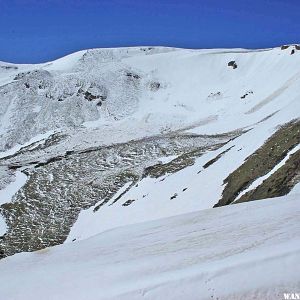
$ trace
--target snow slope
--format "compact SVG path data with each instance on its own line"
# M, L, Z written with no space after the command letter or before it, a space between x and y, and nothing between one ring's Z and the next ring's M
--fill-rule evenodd
M237 169L244 161L250 155L264 143L277 128L278 124L283 124L288 121L299 117L300 107L300 101L295 101L294 104L283 109L275 115L264 122L257 124L249 131L231 141L219 149L214 151L210 151L197 158L193 165L178 172L171 174L167 174L159 178L145 178L140 181L138 185L133 187L116 202L112 206L113 199L97 211L93 211L97 204L89 209L81 212L77 221L72 228L67 241L78 239L86 238L102 231L123 225L166 217L208 208L213 207L221 197L224 186L223 180L231 173ZM219 160L208 168L202 167L208 162L224 151L227 151ZM269 176L283 164L279 164L276 168L261 179L260 183ZM136 200L130 206L124 207L123 204L130 199ZM294 152L299 149L299 145L291 151ZM287 160L290 155L286 155L283 162ZM170 198L176 194L176 199Z
M300 288L299 274L300 270L300 219L299 194L269 200L259 201L200 211L175 217L123 227L108 231L83 241L54 247L31 253L18 254L0 261L0 295L2 299L167 299L283 299L283 292L297 292Z
M237 49L197 50L157 47L141 47L110 49L92 49L75 53L52 62L36 65L16 65L0 62L0 152L0 219L3 224L2 235L6 231L5 239L0 240L0 252L10 255L22 251L30 251L68 241L84 239L116 227L169 217L213 207L219 200L224 190L224 180L238 168L284 124L300 118L300 51L292 44L287 48L279 48L255 50ZM182 168L172 170L158 176L145 175L150 166L173 164L177 159L182 164ZM277 166L257 179L250 189L259 185L287 162L290 156L285 155ZM288 149L293 153L300 148ZM238 68L231 67L233 60ZM300 179L295 176L294 185Z
M35 65L12 65L17 69L0 70L0 78L8 83L0 87L0 100L3 105L0 111L1 133L0 149L5 150L18 144L23 144L39 134L61 128L74 137L69 144L69 148L74 147L75 138L78 142L78 129L85 124L99 128L98 135L106 125L116 126L128 140L136 137L153 135L165 130L183 129L187 126L199 126L199 131L206 134L226 132L250 125L261 120L268 115L296 102L295 97L299 92L299 71L300 51L296 51L294 55L290 55L292 46L285 50L279 48L251 51L238 49L226 50L193 50L157 47L143 48L96 49L78 52L50 63ZM111 137L105 137L104 143L109 144L115 140L113 132ZM232 69L227 63L233 60L237 62L237 69ZM85 91L99 98L86 100ZM96 142L94 137L87 141L91 145ZM96 105L103 96L102 106ZM132 132L132 123L137 133ZM76 131L68 132L75 127ZM84 133L91 132L89 128ZM243 118L236 118L242 114Z

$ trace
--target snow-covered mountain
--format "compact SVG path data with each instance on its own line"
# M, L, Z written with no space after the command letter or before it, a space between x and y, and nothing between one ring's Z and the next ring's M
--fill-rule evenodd
M0 258L20 252L37 250L66 242L57 252L57 256L79 246L80 255L91 255L94 241L100 248L100 240L110 234L102 232L118 227L130 225L130 234L138 234L140 228L165 226L166 218L193 212L201 219L207 214L213 219L218 213L242 210L246 207L263 210L268 207L263 204L217 209L213 207L287 195L292 192L295 204L299 193L300 168L300 48L297 44L277 48L256 50L234 49L197 50L157 47L143 47L108 49L95 49L78 52L52 62L35 65L17 65L0 62ZM17 256L1 261L4 267L24 259L38 259L34 254ZM190 215L176 217L174 223L190 222ZM116 229L116 239L126 239L121 229ZM242 224L242 218L240 223L231 220L232 229ZM89 241L76 242L100 234ZM219 226L217 220L213 226L217 232ZM114 251L108 247L104 252ZM286 219L290 209L286 208ZM139 223L158 220L153 223Z

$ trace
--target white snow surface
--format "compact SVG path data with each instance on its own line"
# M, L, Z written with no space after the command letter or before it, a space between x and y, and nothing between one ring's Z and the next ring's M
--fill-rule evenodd
M19 171L16 172L15 180L5 187L4 189L0 190L0 205L11 201L13 197L20 188L26 183L27 177L23 172Z
M195 164L176 173L167 175L162 178L145 178L140 181L138 185L133 187L126 193L113 205L105 205L95 212L93 207L87 210L81 212L77 221L72 228L67 241L68 242L74 239L83 239L112 228L129 224L167 217L209 208L214 206L222 196L223 187L223 180L243 163L245 159L260 147L277 129L277 124L284 124L286 120L291 120L299 116L300 108L300 101L298 101L299 110L289 107L279 112L273 117L252 127L254 128L215 151L207 152L196 160ZM204 170L203 165L230 147L233 147L226 153L215 163L208 168ZM127 207L121 205L130 199L137 200ZM176 193L176 198L172 200L169 199Z
M177 131L198 134L217 134L242 129L252 129L216 151L211 151L198 158L195 164L176 173L157 180L146 178L123 195L119 201L110 206L106 205L94 214L93 208L82 212L72 229L68 240L81 239L117 226L181 214L211 207L219 201L223 188L223 180L242 164L244 160L262 145L279 126L300 117L300 70L300 50L290 56L291 46L283 51L279 48L254 50L238 49L209 49L197 50L160 47L144 47L97 49L80 51L51 62L35 65L16 65L0 62L0 104L0 154L0 158L15 153L23 147L39 141L43 142L52 133L59 131L65 137L47 149L36 161L65 154L66 151L73 151L130 141ZM84 96L85 91L106 98L99 107L95 101L88 101ZM202 166L229 147L233 147L215 163L205 170ZM130 199L137 200L127 207L122 207L123 203ZM233 69L227 65L232 60L236 61L238 67ZM176 193L177 197L171 202L170 198ZM164 164L170 158L160 159ZM154 83L159 83L158 89Z
M299 111L299 76L300 51L296 51L294 55L290 55L290 49L282 50L278 48L262 50L229 49L195 50L159 47L132 47L134 48L94 49L78 52L52 62L36 65L11 65L18 69L0 70L0 81L7 84L1 86L3 97L0 92L0 100L3 104L0 110L0 150L4 151L18 144L24 144L32 138L49 130L62 130L69 134L68 141L69 148L79 147L85 140L85 145L93 146L129 140L189 127L197 127L196 132L207 134L225 132L252 125L273 113L294 107L295 112ZM79 89L107 97L101 106L97 106L95 101L87 101ZM239 67L234 70L226 64L234 59ZM140 77L136 79L127 76L130 72ZM160 83L158 90L150 86L154 83ZM106 135L107 126L112 127L110 134ZM29 88L24 87L29 83Z
M255 50L236 49L196 50L156 47L135 47L114 49L94 49L78 52L52 62L36 65L16 65L0 62L0 159L14 154L24 147L36 147L59 131L63 138L46 149L36 160L57 156L69 151L116 144L172 132L199 134L218 134L241 129L250 130L216 150L207 152L198 158L193 165L161 178L144 178L133 186L131 181L127 182L108 202L94 213L95 206L81 212L64 245L30 253L22 253L0 260L0 299L246 299L283 299L283 292L300 292L299 265L300 256L299 183L292 189L290 195L270 200L258 201L215 209L210 209L221 197L224 179L235 170L282 125L300 117L300 50L290 55L291 48L284 50L279 48ZM10 201L26 181L26 175L17 170L16 178L0 191L0 204ZM85 91L107 97L101 106L84 98ZM299 144L271 172L254 182L250 189L258 185L280 167L292 153L299 149ZM202 166L226 150L225 154L206 169ZM0 236L6 232L6 223L0 215ZM161 163L167 163L176 156L160 157ZM237 69L228 68L228 61L237 61ZM127 200L136 200L128 206L122 206ZM118 196L118 201L111 205Z
M18 254L0 261L0 294L2 299L129 299L251 299L283 299L283 292L298 292L300 288L300 218L299 193L289 196L228 206L220 208L204 210L170 218L116 228L82 241L67 244L31 253Z
M300 194L300 181L299 183L295 185L293 189L291 190L290 194Z
M29 141L23 144L18 144L8 150L4 152L0 152L0 159L9 156L13 155L23 148L26 147L27 147L33 144L33 146L31 149L43 143L48 138L55 133L54 132L53 130L43 134L39 134L30 139Z
M14 181L13 181L9 184L3 189L0 190L0 205L6 203L10 202L15 194L25 185L27 178L27 177L23 172L19 171L17 171L15 175ZM6 223L4 218L0 213L0 236L4 235L6 233L7 229Z
M38 144L55 132L60 132L63 138L35 157L36 161L44 161L48 158L63 155L68 151L78 151L93 147L106 146L173 132L200 134L218 134L243 129L252 129L216 151L211 151L198 158L195 164L178 172L156 180L147 177L127 191L113 206L106 205L94 214L93 208L82 212L72 229L68 240L82 239L118 226L177 215L211 207L220 199L223 188L223 180L237 168L275 132L279 126L300 117L300 50L291 55L291 46L283 51L279 48L254 50L240 49L209 49L197 50L160 47L144 47L97 49L80 51L51 62L35 65L17 65L0 63L0 93L0 129L0 158L15 153L25 146ZM106 98L100 107L96 101L88 101L84 96L85 91ZM231 147L216 163L204 170L203 165ZM234 60L238 64L236 70L229 67L227 63ZM135 200L129 207L121 206L129 199ZM161 162L166 163L173 157L161 157ZM169 201L174 194L178 194L174 201Z
M4 235L5 234L7 230L7 226L4 218L0 215L0 236Z

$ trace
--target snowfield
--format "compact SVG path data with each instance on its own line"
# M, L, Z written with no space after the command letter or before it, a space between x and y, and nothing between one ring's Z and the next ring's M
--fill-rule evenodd
M300 220L299 193L284 197L229 206L220 208L204 210L179 216L117 228L82 241L46 249L31 253L18 254L0 261L0 299L106 299L211 299L283 299L283 292L298 292L300 288Z
M269 115L293 105L298 106L297 96L299 91L299 71L300 51L296 50L294 55L289 54L294 45L283 51L279 48L260 50L230 49L206 50L194 50L159 47L141 47L110 49L94 49L78 52L52 62L36 65L14 65L9 69L0 69L0 100L3 104L0 111L0 150L4 151L19 144L24 144L33 138L50 130L62 129L70 135L68 143L70 148L78 147L85 133L85 141L91 146L120 142L120 131L124 141L153 135L167 130L171 131L191 127L198 127L197 133L211 134L230 131L253 125ZM114 126L114 132L109 135L101 134L105 126ZM232 60L238 64L236 70L227 65ZM91 127L98 129L95 133L91 133ZM93 135L90 138L86 136L89 132Z
M0 299L270 299L283 299L283 292L300 292L300 224L299 220L300 172L300 46L291 46L256 50L236 49L212 49L196 50L161 47L139 47L80 51L54 61L36 65L16 65L0 61ZM239 204L234 204L258 199L262 200Z

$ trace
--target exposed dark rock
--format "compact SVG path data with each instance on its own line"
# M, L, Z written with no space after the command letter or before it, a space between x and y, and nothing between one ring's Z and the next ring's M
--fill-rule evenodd
M236 61L230 61L228 64L228 66L233 68L234 69L238 68L237 67L237 65Z
M40 78L51 77L51 75L48 71L41 69L37 69L39 70L36 70L25 72L18 73L14 78L14 80L19 80L25 78L32 80L33 79L39 80Z
M7 257L6 256L4 250L0 248L0 259Z
M171 200L175 199L178 195L176 192L174 195L170 197L170 201Z
M129 200L127 200L124 204L123 202L122 206L128 206L134 202L136 200L131 199Z
M156 91L160 88L161 84L158 82L151 82L150 85L150 90L152 91Z
M216 162L226 153L231 149L235 146L234 145L232 146L219 154L214 158L209 161L205 164L203 166L204 169L208 168L210 166Z
M127 72L126 75L128 77L136 79L140 79L140 76L137 74L135 74L131 72Z
M97 95L94 95L91 93L87 91L84 93L84 98L89 101L94 101L92 100L98 99L101 97Z
M93 101L97 99L104 101L107 99L106 90L102 87L99 87L100 92L101 92L105 93L102 95L98 95L100 94L95 95L91 92L87 90L85 91L81 88L79 88L77 92L77 96L81 95L80 94L84 95L84 98L89 101ZM99 105L100 106L102 103ZM102 90L104 89L104 91Z
M269 198L282 196L288 194L292 189L300 180L300 150L291 155L284 165L269 177L265 180L256 188L248 192L240 197L235 203L239 203L244 202Z
M221 96L221 92L217 92L215 93L210 93L208 97L211 98L217 97Z
M293 55L295 53L295 49L292 49L290 54Z
M282 45L281 48L281 50L284 50L289 48L289 45Z
M146 52L146 51L150 51L155 48L151 47L148 47L146 48L140 48L140 50Z
M300 121L295 121L288 123L277 130L262 146L246 159L244 163L226 178L224 182L225 187L222 194L222 198L218 202L215 207L226 205L232 203L242 191L249 187L256 179L265 175L273 169L287 154L293 148L300 143ZM266 196L272 196L270 194Z
M0 69L9 70L16 70L19 68L15 66L0 66Z
M244 99L250 94L253 94L253 91L248 91L248 92L244 94L244 95L239 98Z
M22 79L25 75L25 73L23 72L18 74L14 77L14 80L18 80Z

